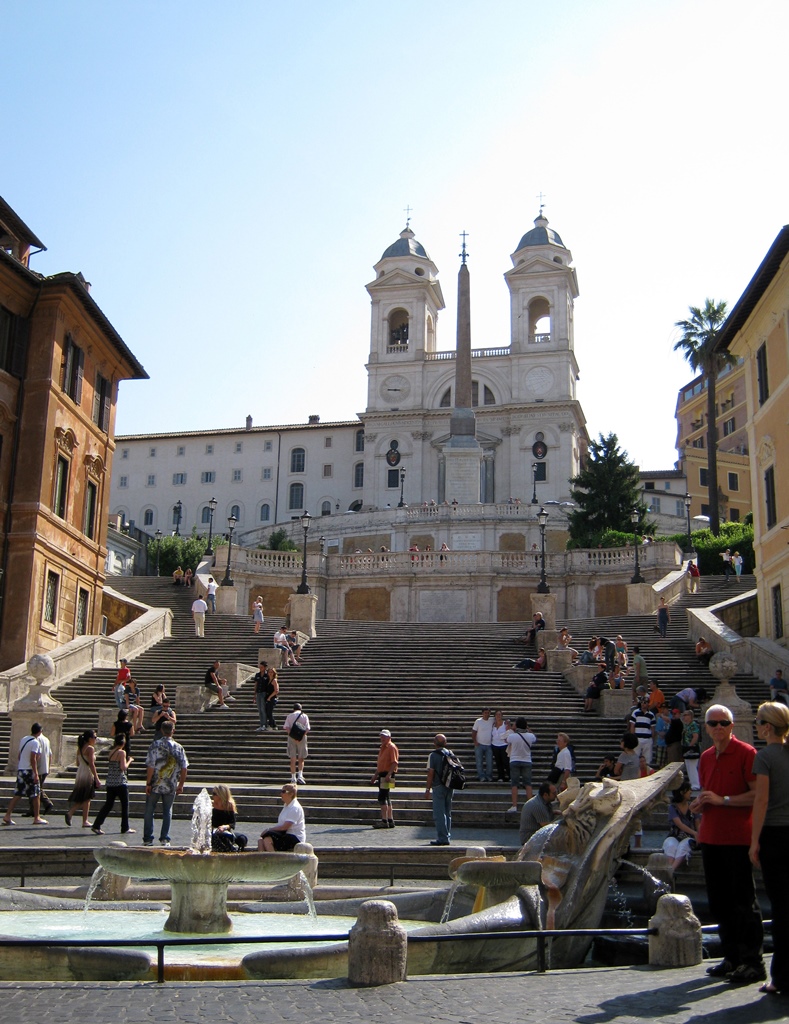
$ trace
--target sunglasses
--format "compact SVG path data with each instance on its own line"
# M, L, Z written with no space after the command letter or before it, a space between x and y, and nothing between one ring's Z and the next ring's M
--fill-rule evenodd
M728 720L707 720L705 724L708 726L713 728L718 727L729 727L732 723Z

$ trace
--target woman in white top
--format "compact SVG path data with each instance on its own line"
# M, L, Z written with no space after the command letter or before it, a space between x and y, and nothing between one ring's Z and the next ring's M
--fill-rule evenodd
M262 833L258 843L258 851L263 852L291 852L297 844L306 840L306 832L304 811L297 799L298 789L297 784L289 783L282 786L281 795L284 806L279 816L277 825Z

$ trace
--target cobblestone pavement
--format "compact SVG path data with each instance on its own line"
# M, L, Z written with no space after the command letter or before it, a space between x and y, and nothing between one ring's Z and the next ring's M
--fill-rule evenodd
M703 967L660 971L640 967L553 972L545 975L506 974L421 977L395 985L369 989L350 989L344 981L185 983L80 983L0 983L5 1019L18 1024L89 1024L93 1022L129 1024L202 1024L206 1021L235 1024L273 1024L277 1022L372 1022L477 1024L488 1021L504 1024L571 1022L578 1024L627 1024L646 1021L668 1024L703 1021L707 1024L751 1024L789 1019L789 999L761 996L755 986L736 988L706 978Z

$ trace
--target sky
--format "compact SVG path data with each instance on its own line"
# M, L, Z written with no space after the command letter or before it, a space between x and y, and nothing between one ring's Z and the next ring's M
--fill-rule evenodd
M575 349L580 368L578 394L591 436L613 432L642 469L670 469L676 459L674 411L678 389L694 376L674 346L677 322L708 297L736 303L787 217L786 53L789 3L712 0L565 0L560 4L521 0L402 0L389 6L356 0L101 2L0 0L0 122L4 154L0 193L48 248L30 264L38 273L82 272L92 285L92 295L152 378L121 383L116 429L121 434L243 426L247 414L258 425L351 419L365 410L370 328L369 281L384 249L398 237L411 206L411 228L437 265L447 306L437 323L438 348L454 348L459 235L466 230L472 286L472 345L476 348L509 345L509 297L503 277L519 239L533 224L543 194L546 215L572 253L581 292L575 304Z

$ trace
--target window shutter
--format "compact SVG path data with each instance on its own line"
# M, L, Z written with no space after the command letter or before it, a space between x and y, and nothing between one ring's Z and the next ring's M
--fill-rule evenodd
M76 368L74 395L74 402L79 406L81 403L83 379L84 375L84 351L81 349L77 349L78 357Z
M20 378L24 377L28 340L28 320L22 317L15 317L10 365L10 371L13 376Z

